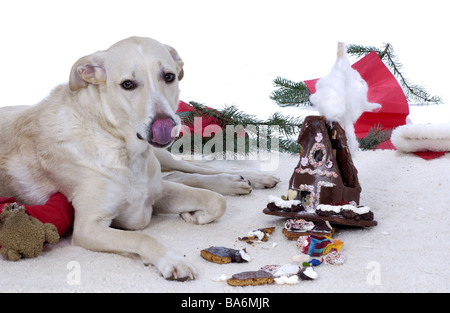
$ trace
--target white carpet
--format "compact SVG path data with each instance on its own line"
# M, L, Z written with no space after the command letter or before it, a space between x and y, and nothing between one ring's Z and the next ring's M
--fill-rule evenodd
M283 180L275 189L255 190L249 196L229 197L227 213L219 220L211 224L202 226L189 224L177 216L154 216L149 228L143 231L157 238L172 250L186 257L199 271L197 280L183 283L164 280L153 266L145 267L138 258L94 252L70 245L70 235L55 245L47 245L43 253L37 258L11 262L0 259L0 292L211 292L215 293L230 292L294 293L315 292L450 292L450 227L450 153L433 161L426 161L412 154L402 154L392 151L358 152L354 160L362 187L361 204L371 207L379 226L368 229L338 229L334 237L338 237L345 243L342 252L346 259L345 265L336 266L323 264L316 268L320 278L314 281L301 281L296 285L270 285L254 287L232 287L223 282L214 282L213 278L222 274L231 275L238 272L256 270L265 265L291 263L291 257L300 253L294 241L288 241L281 232L285 219L263 214L262 209L266 206L268 195L286 195L288 181L297 163L297 156L282 155L277 175ZM254 260L248 263L219 265L205 261L200 255L200 250L210 246L225 246L236 249L246 248ZM276 225L276 231L267 242L252 246L236 239L251 230ZM233 161L229 166L248 167L248 162Z

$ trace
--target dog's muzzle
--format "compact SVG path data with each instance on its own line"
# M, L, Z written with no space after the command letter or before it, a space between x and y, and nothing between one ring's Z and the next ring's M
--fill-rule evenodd
M152 122L147 129L147 140L149 144L158 148L164 148L169 146L175 139L178 133L179 127L175 121L170 117L166 116L161 116L155 118ZM138 139L145 140L143 136L139 133L136 133Z

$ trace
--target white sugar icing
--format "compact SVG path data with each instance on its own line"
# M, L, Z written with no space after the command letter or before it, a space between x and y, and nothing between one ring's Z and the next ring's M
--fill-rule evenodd
M248 233L248 237L254 237L259 238L257 239L261 241L264 238L265 234L263 231L259 230L253 230Z
M326 211L332 211L338 214L339 213L343 210L348 210L352 211L357 214L362 215L360 214L365 214L370 212L370 208L366 206L360 206L360 207L348 204L349 205L340 205L342 206L336 205L331 205L321 204L317 206L317 210Z
M290 208L294 205L298 205L302 203L301 202L300 200L284 200L281 198L273 195L269 195L269 203L274 203L277 207L284 208Z
M243 250L239 250L240 256L241 254L242 259L247 260L245 261L250 262L252 259L252 257Z

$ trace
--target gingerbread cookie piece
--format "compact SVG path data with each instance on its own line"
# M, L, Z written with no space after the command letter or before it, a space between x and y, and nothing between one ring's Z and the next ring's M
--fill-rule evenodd
M334 235L334 230L330 224L329 221L320 221L316 223L314 227L311 231L311 235L327 237L332 237L333 233Z
M271 227L267 228L262 228L255 230L249 232L247 236L243 237L239 237L238 239L242 241L246 241L248 243L253 243L253 241L268 241L269 238L271 234L275 231L275 227Z
M266 271L260 270L258 271L251 271L234 274L231 279L227 280L227 283L232 286L252 286L268 284L274 284L274 278L272 274Z
M307 221L303 219L288 219L285 224L285 226L283 230L282 231L286 238L290 240L296 240L301 236L306 236L310 234L312 229L314 228L314 223L312 222Z
M283 232L287 239L292 240L297 240L300 236L304 236L313 235L325 237L326 236L330 237L334 234L334 230L328 221L318 221L314 226L314 223L306 221L302 219L289 219L286 223Z
M229 248L223 247L211 247L200 251L202 257L206 260L215 263L219 264L236 263L242 263L250 261L250 256L246 253L245 249L241 250L237 250Z

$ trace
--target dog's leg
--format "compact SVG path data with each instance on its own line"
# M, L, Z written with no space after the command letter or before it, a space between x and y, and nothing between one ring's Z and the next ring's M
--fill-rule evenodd
M208 189L223 195L245 195L251 193L252 189L250 182L240 175L234 174L223 174L207 175L192 173L185 173L176 171L164 176L164 179L174 182L197 188Z
M226 207L226 201L223 196L215 192L206 189L194 188L178 183L167 181L163 181L163 195L160 200L155 203L154 208L154 213L171 214L180 214L182 218L189 222L197 224L204 224L209 223L219 218L225 213Z
M239 170L221 169L216 168L203 163L198 165L194 162L189 162L182 160L175 160L171 154L166 149L155 149L155 154L159 161L162 168L166 168L185 173L193 173L205 175L215 175L224 174L235 175L232 180L227 181L223 180L222 182L227 184L227 189L231 190L242 187L238 186L232 186L234 185L242 183L241 177L250 182L252 188L256 189L273 188L280 182L280 179L271 174L254 169ZM179 180L180 174L176 175L178 181L191 186L195 186L195 183L189 183L189 175L184 177L182 182ZM230 194L219 189L214 189L212 190L225 195ZM175 177L166 176L165 179L170 179ZM210 189L207 184L206 188Z
M111 252L122 254L127 253L132 253L140 255L144 263L156 266L165 279L176 280L182 281L194 279L196 275L195 269L181 257L167 250L157 241L153 238L144 234L138 232L115 229L110 227L113 217L108 214L108 209L102 201L95 203L88 197L91 200L87 203L78 201L75 197L72 202L76 210L72 242L74 244L94 251ZM85 197L78 197L82 199Z

